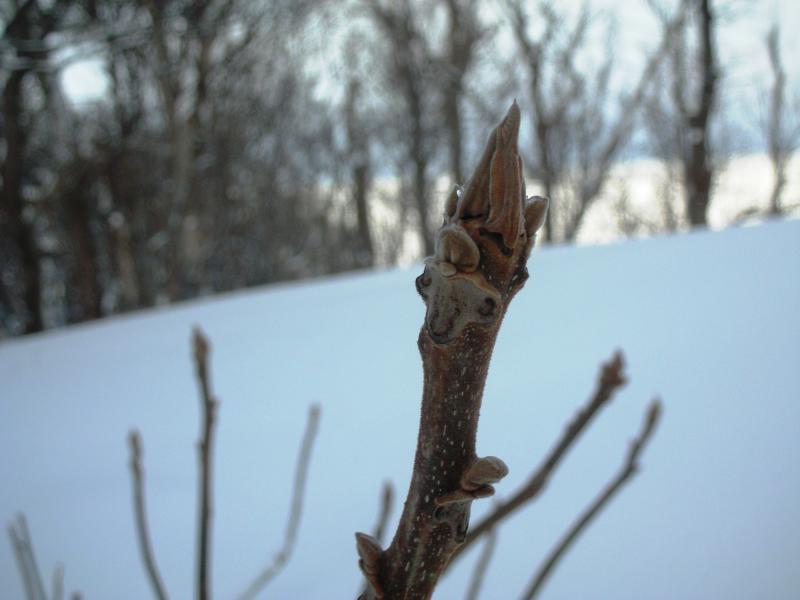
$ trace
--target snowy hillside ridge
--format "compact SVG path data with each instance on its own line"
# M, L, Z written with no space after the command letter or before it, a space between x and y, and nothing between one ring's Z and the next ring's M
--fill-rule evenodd
M606 243L620 238L620 225L617 210L621 197L625 200L628 220L634 215L641 220L639 235L647 235L651 229L664 230L664 203L667 202L680 223L684 208L683 190L681 185L678 165L669 166L657 160L639 159L616 164L600 197L587 213L584 224L578 236L578 244ZM767 215L774 177L768 155L760 153L731 156L724 164L714 182L712 201L709 208L709 226L714 229L723 229L738 221L747 210L755 210L756 218ZM782 197L784 206L794 208L786 211L797 216L800 205L800 155L795 154L787 166L787 183Z
M151 597L136 545L125 439L133 426L142 433L147 498L155 555L171 598L192 597L199 403L190 360L190 327L201 325L212 343L212 384L220 400L216 469L212 584L217 598L235 597L281 545L296 457L309 403L322 404L319 436L311 463L305 511L294 558L264 597L308 600L354 596L359 584L353 533L373 526L382 482L389 477L402 497L407 489L418 426L422 374L416 340L425 309L413 289L417 268L265 287L0 343L0 513L7 522L24 509L45 581L59 561L66 566L66 586L89 598L137 599ZM535 249L529 265L532 277L509 310L493 356L478 432L478 452L501 456L511 468L497 492L507 496L524 480L592 389L598 365L620 347L626 353L630 381L571 453L542 498L500 529L497 549L485 584L486 598L516 598L548 550L618 468L650 398L659 394L665 406L663 422L643 457L641 473L585 533L548 582L543 598L698 599L795 598L800 585L800 471L800 401L800 220L600 246ZM472 551L443 579L435 599L462 599L477 552ZM0 598L24 597L10 545L0 544ZM475 504L473 521L491 506Z

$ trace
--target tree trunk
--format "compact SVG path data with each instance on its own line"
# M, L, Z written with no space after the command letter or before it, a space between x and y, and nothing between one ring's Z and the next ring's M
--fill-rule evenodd
M709 142L710 117L714 108L717 76L717 70L713 39L714 16L711 9L710 0L698 0L700 24L701 49L698 57L701 85L697 109L689 115L687 123L689 148L684 160L684 175L686 186L687 215L691 226L707 226L707 214L712 186L713 172Z
M418 93L414 90L415 82L408 82L409 94L408 102L411 119L413 124L410 151L409 157L414 168L413 183L414 199L419 221L419 234L423 249L426 256L433 253L433 242L429 226L428 203L428 184L426 171L427 163L427 156L425 150L424 130L422 120L422 103ZM409 72L409 78L414 76Z
M358 80L352 79L349 84L345 107L345 117L348 142L348 153L352 161L351 172L352 196L357 218L358 233L357 264L361 266L371 267L374 263L374 253L371 236L371 227L369 214L368 195L371 182L369 147L369 141L358 114L358 104L360 93L360 84Z
M76 314L70 315L70 323L99 318L102 314L102 290L98 276L98 267L97 246L91 228L92 213L87 187L92 179L87 171L80 174L69 190L65 190L61 201L65 209L66 230L70 243L72 262L69 266L71 284L77 292L80 307Z
M5 159L0 167L3 182L2 191L2 210L5 214L21 261L22 280L21 285L24 302L28 314L24 330L26 334L43 330L40 257L33 224L27 221L24 215L24 201L22 189L26 135L22 121L22 83L28 71L16 70L9 75L4 88L2 102L4 133L6 145Z

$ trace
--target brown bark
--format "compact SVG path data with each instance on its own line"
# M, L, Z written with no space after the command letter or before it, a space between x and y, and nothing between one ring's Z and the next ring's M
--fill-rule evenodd
M504 476L508 469L495 457L478 458L475 452L475 441L483 390L494 343L507 306L527 279L526 262L532 246L534 234L543 221L548 201L536 198L527 204L517 145L520 113L516 103L490 137L483 157L462 197L452 196L445 211L445 224L437 236L435 254L427 259L425 271L417 280L417 288L428 306L418 342L423 361L424 379L421 421L411 483L403 514L390 547L382 552L376 539L357 533L359 564L370 584L362 599L429 599L439 577L466 534L472 500L494 494L492 484Z

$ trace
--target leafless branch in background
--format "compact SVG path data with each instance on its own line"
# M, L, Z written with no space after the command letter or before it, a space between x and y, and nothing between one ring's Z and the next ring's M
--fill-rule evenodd
M137 430L132 430L129 434L128 438L130 450L130 464L133 488L133 498L135 521L137 535L141 557L146 569L149 581L155 596L159 600L166 600L167 596L153 553L146 514L144 484L144 476L142 462L142 448L141 437Z
M485 576L496 546L497 538L497 531L493 528L485 535L486 539L482 550L474 567L471 580L469 584L465 600L478 600Z
M373 530L373 537L382 543L391 513L394 497L394 489L391 481L386 480L383 485L380 508L376 524Z
M440 109L446 133L449 158L449 173L453 184L464 185L463 163L464 143L464 120L462 102L466 94L466 79L478 56L479 45L488 37L489 29L480 19L477 0L443 0L447 18L444 56L440 59L442 73L439 82L441 89L439 94L441 105Z
M587 52L593 25L598 20L585 4L576 22L572 25L565 15L557 11L555 2L538 3L539 18L545 24L541 33L533 36L527 2L520 0L506 0L505 5L513 34L521 53L528 80L528 95L532 106L531 117L534 134L532 173L552 202L552 210L548 212L544 235L546 242L575 240L588 210L600 196L609 178L612 168L634 133L636 120L652 82L652 74L666 58L674 31L684 25L685 12L680 8L674 16L665 17L664 32L658 45L649 54L628 93L613 97L609 84L615 68L612 51L608 51L602 64L590 69L580 67ZM613 44L614 26L608 26L608 45Z
M52 582L52 600L63 600L64 596L64 566L61 564L57 564L54 570Z
M656 0L648 0L647 4L661 21L663 35L670 38L669 49L669 71L653 78L659 85L650 102L657 105L665 124L655 134L663 138L657 144L667 148L668 155L661 158L679 161L684 192L684 207L687 220L691 227L706 227L714 180L718 167L720 148L712 142L711 128L719 112L719 88L721 72L716 47L717 18L711 0L682 0L678 10L687 15L682 27L670 32L667 14ZM661 102L664 97L669 97L669 103ZM692 42L692 33L696 39Z
M767 35L766 42L773 78L766 129L767 149L772 165L775 179L769 202L769 214L775 216L783 214L785 209L782 205L782 196L787 180L786 170L791 156L796 149L800 140L800 123L787 123L786 97L786 75L781 56L780 43L780 27L776 22Z
M379 511L375 526L373 529L372 537L379 545L383 543L386 529L391 512L394 495L394 489L390 481L386 480L382 488L381 501ZM359 597L367 593L368 582L364 582L358 595Z
M8 531L20 571L26 595L26 600L47 600L43 583L37 563L26 519L22 512L17 515L16 523L12 522L8 527Z
M397 119L404 132L403 169L407 173L399 173L400 177L409 177L412 183L410 189L417 218L420 243L426 255L433 254L433 238L430 222L431 180L430 165L432 158L432 129L429 118L431 101L429 92L430 78L430 69L434 59L428 41L423 34L423 30L408 2L392 2L368 0L363 3L364 10L368 11L375 25L382 33L383 44L389 49L384 70L387 76L383 83L388 98L397 103Z
M555 471L568 451L577 441L581 434L592 421L601 408L611 400L615 392L627 382L624 373L624 358L621 352L617 352L609 361L602 366L596 390L590 399L567 425L561 437L538 468L533 473L522 487L505 500L498 500L494 509L474 525L468 532L464 542L454 554L454 559L464 553L477 539L486 534L523 506L533 501L545 488L551 476Z
M372 223L370 213L370 194L373 184L373 167L370 155L370 132L360 106L363 101L362 82L356 75L352 75L348 83L344 106L344 117L346 133L346 160L350 167L350 182L352 203L355 209L357 219L356 254L359 266L372 267L375 262L375 253L373 244ZM350 55L355 54L351 49Z
M210 552L211 524L213 511L212 504L212 465L214 432L218 402L212 395L209 378L208 357L210 350L210 344L200 329L196 327L193 331L192 341L196 375L200 390L202 418L201 435L198 446L200 473L199 481L198 536L196 572L197 579L196 590L198 600L208 600L210 593L210 585L211 557Z
M8 530L13 550L20 573L26 600L48 600L44 584L37 563L27 522L24 513L19 513L15 521L8 525ZM64 564L58 563L54 569L52 579L52 593L49 600L64 600ZM80 595L75 591L72 596L72 600L80 600Z
M291 505L282 547L274 556L272 560L256 578L239 598L243 600L254 598L285 566L291 557L298 534L304 500L305 488L314 441L317 434L320 415L320 406L315 404L309 407L308 419L298 458L295 474Z
M622 487L627 482L640 470L639 457L645 445L654 431L661 415L661 403L657 400L653 400L647 410L641 432L631 443L624 465L618 474L569 529L565 536L561 539L535 575L521 600L533 600L558 562L578 536L588 525L592 520Z

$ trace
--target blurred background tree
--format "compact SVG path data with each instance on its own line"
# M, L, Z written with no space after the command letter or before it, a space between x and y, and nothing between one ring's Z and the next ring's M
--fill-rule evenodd
M518 97L527 121L522 140L530 149L529 186L553 198L544 237L549 244L589 240L603 223L592 214L608 213L604 238L707 226L719 179L735 152L762 153L767 159L765 198L748 198L724 224L755 216L792 215L799 207L789 182L798 136L795 73L786 70L778 27L751 32L763 59L765 78L746 82L761 97L762 117L749 138L732 145L723 125L743 116L729 100L743 87L735 58L725 56L719 29L756 9L720 0L641 1L638 8L654 32L647 45L619 50L619 15L588 3L452 0L274 0L8 0L0 5L0 88L3 94L0 127L0 336L10 336L247 286L409 262L431 253L433 232L445 197L478 157L477 131L489 130L512 95ZM66 92L74 65L82 65L103 82L102 91L86 99ZM661 168L646 191L617 171L636 160L654 159Z

